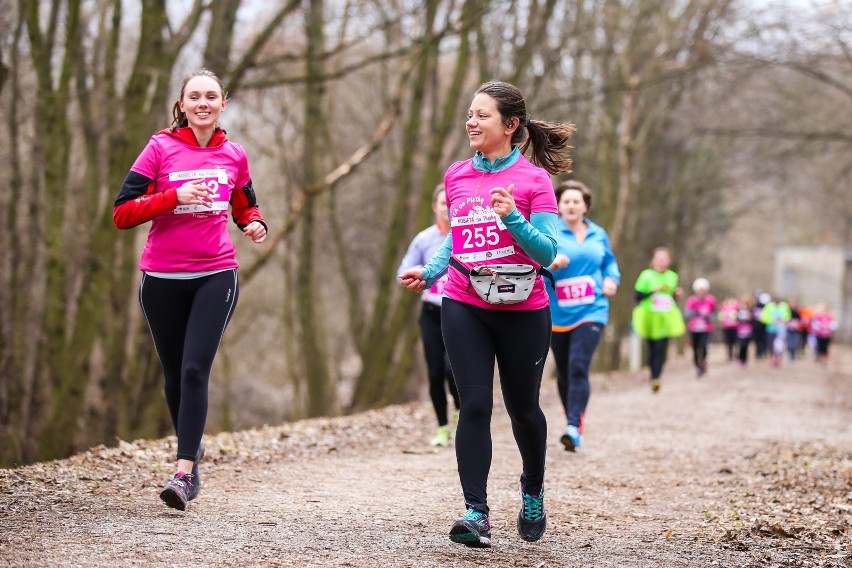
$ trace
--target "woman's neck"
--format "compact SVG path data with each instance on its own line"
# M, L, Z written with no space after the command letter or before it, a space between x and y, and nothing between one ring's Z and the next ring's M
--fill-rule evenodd
M215 127L207 128L199 128L189 125L193 132L200 147L207 147L212 138L215 131Z
M507 143L499 149L489 152L482 152L490 161L493 165L498 159L508 156L512 152L513 148L509 140Z
M571 220L563 219L567 228L576 234L577 233L585 232L586 226L582 217L575 220Z
M449 232L450 226L449 222L450 221L441 219L436 221L436 225L438 226L440 232L445 235Z

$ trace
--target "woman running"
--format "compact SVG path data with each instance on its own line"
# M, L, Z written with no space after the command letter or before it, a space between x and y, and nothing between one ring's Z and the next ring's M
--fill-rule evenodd
M735 360L735 348L737 344L737 331L739 303L734 297L727 297L721 304L719 309L718 318L722 332L724 341L726 348L727 358L730 363Z
M682 289L678 287L678 275L669 268L671 261L669 249L665 247L658 247L653 252L650 268L641 272L635 284L635 299L639 304L633 309L632 320L633 328L639 337L646 340L648 351L648 362L650 370L651 387L653 392L659 392L661 373L666 360L669 338L678 337L685 332L684 320L676 301L682 294Z
M738 363L741 367L745 367L748 361L748 351L749 345L753 338L754 327L753 308L753 299L749 294L745 294L741 297L740 308L737 314L737 325L738 355Z
M814 311L811 323L812 332L816 340L816 361L821 364L826 364L828 360L830 344L834 334L839 326L827 303L819 303L814 307Z
M796 360L801 348L804 336L801 312L796 299L792 298L788 302L790 313L790 318L787 322L786 327L786 344L788 357L791 362Z
M256 244L266 240L267 226L257 206L246 154L241 146L228 140L218 121L226 106L227 94L219 77L204 68L186 77L173 108L173 127L155 133L131 167L114 205L114 224L122 230L152 221L139 266L143 273L139 297L163 370L166 401L177 436L177 471L159 496L170 507L185 511L188 502L197 497L201 486L198 464L204 453L202 438L207 415L209 374L222 337L236 305L239 293L235 248L227 230L229 207L236 225Z
M548 288L552 320L551 349L555 359L558 391L568 421L560 440L567 451L575 451L580 447L586 409L590 396L590 366L604 327L608 323L609 297L614 295L620 282L620 272L605 230L585 217L591 207L592 197L590 190L581 182L572 180L561 183L555 190L561 222L557 226L557 255L550 267L556 282L555 288Z
M776 367L780 366L786 346L786 337L787 323L791 317L791 313L788 305L785 301L780 299L776 300L770 297L764 303L760 318L766 329L767 344L770 357L771 365Z
M491 421L493 402L493 371L496 357L504 401L523 464L519 487L522 501L517 527L522 539L535 542L545 533L546 517L543 509L545 456L547 442L546 421L539 402L542 373L550 339L551 319L541 267L550 265L556 254L557 207L549 174L570 171L569 142L574 126L530 119L522 93L515 86L503 82L487 82L478 89L469 108L466 129L474 158L451 164L444 177L452 231L437 254L425 267L407 270L400 277L402 285L419 292L430 286L451 267L442 305L442 329L460 397L461 407L455 447L466 512L450 529L451 541L474 547L489 547L492 539L486 488L492 458ZM530 161L522 155L528 148L532 150Z
M687 329L690 333L690 342L692 346L694 363L699 378L707 373L707 359L708 347L713 329L713 322L716 310L716 298L709 293L710 289L709 281L704 278L699 278L694 281L692 286L694 294L687 298L685 306L685 316L687 323Z
M447 402L447 387L453 399L456 411L460 408L458 393L446 351L441 330L441 312L443 289L448 278L445 274L429 289L422 293L422 306L419 322L429 384L429 392L438 423L438 429L431 441L432 446L448 446L451 435L449 424ZM449 231L446 197L443 183L433 191L432 207L436 222L416 235L402 260L398 274L409 268L421 267L427 263L444 242Z

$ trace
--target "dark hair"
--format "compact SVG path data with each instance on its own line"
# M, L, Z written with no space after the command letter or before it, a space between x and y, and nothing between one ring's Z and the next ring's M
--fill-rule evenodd
M592 200L592 196L591 192L586 185L579 181L575 180L569 180L561 182L556 188L555 191L557 202L561 199L561 195L568 190L576 190L580 192L587 209L587 213L591 208Z
M572 161L570 157L570 137L577 130L572 123L554 123L530 119L526 111L525 99L518 88L506 82L492 81L482 84L475 94L485 93L495 99L498 111L508 127L513 127L513 119L518 119L518 127L512 135L511 144L520 146L521 153L525 153L528 147L532 147L531 158L532 163L547 170L551 175L570 172ZM521 127L526 127L526 134Z
M180 110L180 103L182 100L186 86L191 79L195 77L202 76L209 77L216 81L220 88L223 100L227 100L227 92L221 79L213 72L205 68L200 68L186 76L182 83L178 99L173 106L173 116L172 127L183 127L188 126L188 120L185 113Z

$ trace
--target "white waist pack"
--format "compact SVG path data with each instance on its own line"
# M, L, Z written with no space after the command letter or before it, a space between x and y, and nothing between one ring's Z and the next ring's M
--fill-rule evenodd
M552 279L552 275L545 269L526 264L497 264L479 265L467 270L455 257L451 257L450 264L468 277L470 282L479 297L484 301L491 304L512 304L524 301L529 297L539 274L544 274Z

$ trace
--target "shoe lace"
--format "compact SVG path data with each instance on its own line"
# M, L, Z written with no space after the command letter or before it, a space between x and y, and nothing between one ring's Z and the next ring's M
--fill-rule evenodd
M190 491L194 483L194 476L191 474L176 474L171 483L180 487L185 490Z
M523 505L523 516L526 521L539 521L543 515L543 491L542 494L538 496L534 496L523 493L522 495Z
M486 514L478 510L472 508L468 508L465 513L463 517L464 519L475 523L484 529L489 529L488 517Z

